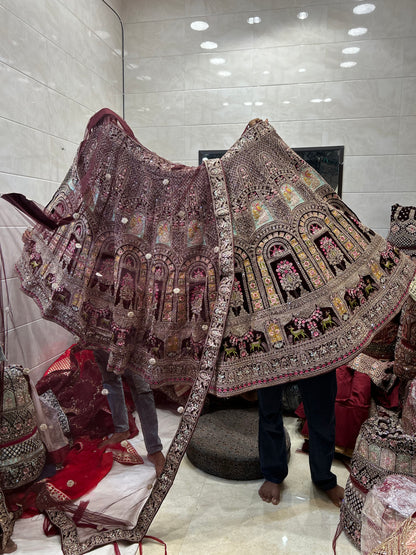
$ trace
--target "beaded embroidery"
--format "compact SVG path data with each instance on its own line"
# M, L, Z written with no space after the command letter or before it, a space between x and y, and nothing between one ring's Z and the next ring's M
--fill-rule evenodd
M169 489L191 437L208 390L220 397L325 373L354 357L369 343L377 330L400 310L415 271L414 263L360 222L323 179L284 143L267 121L249 127L220 160L209 160L197 168L171 163L142 146L119 116L105 109L93 117L69 173L47 207L47 215L66 224L52 231L38 224L32 231L17 267L24 291L36 300L45 318L53 320L81 338L84 345L105 347L110 351L109 368L121 373L127 364L154 386L190 383L192 387L178 430L167 455L165 468L132 530L115 530L98 533L79 545L75 526L65 513L50 510L49 517L61 529L65 553L80 553L117 539L141 540Z

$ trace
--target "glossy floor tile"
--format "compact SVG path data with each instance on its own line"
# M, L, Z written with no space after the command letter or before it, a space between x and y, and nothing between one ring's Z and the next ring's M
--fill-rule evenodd
M291 454L288 477L285 482L281 503L277 507L261 502L257 491L263 481L229 481L209 475L194 467L185 456L174 484L149 530L148 534L163 540L167 545L168 555L193 555L197 554L212 555L267 555L276 553L325 555L333 553L332 542L339 520L339 510L329 502L324 495L311 484L307 455L298 451L303 443L303 438L297 430L297 418L287 417L285 423L291 438ZM354 555L359 553L343 533L337 541L337 555ZM164 547L151 540L143 540L143 555L156 555L164 553ZM334 460L333 471L337 474L339 484L344 486L349 473L342 461Z
M192 465L185 455L173 485L147 533L167 543L167 555L266 555L280 553L295 555L329 555L333 553L332 542L339 520L339 510L329 502L325 496L313 486L310 480L307 455L299 451L303 443L303 438L297 430L297 418L286 417L285 424L291 439L291 456L289 466L289 475L285 482L281 503L277 507L261 501L257 493L262 481L230 481L206 474ZM131 441L146 463L140 467L124 467L115 463L111 472L86 499L91 500L90 510L102 510L110 498L115 500L112 506L116 505L117 497L133 480L133 474L138 472L145 477L146 482L151 483L154 478L153 467L146 461L143 442L141 435ZM58 536L46 538L42 532L43 516L38 516L31 519L18 520L13 537L18 546L17 555L58 555L62 553ZM179 416L171 411L158 409L160 433L163 444L167 447L179 422ZM142 550L144 555L165 555L165 546L149 538L143 540ZM337 555L355 555L359 553L342 533L337 542ZM341 461L335 459L333 468L341 485L345 485L349 473ZM139 555L138 545L119 542L119 548L122 555ZM114 546L108 544L92 552L98 555L114 555Z

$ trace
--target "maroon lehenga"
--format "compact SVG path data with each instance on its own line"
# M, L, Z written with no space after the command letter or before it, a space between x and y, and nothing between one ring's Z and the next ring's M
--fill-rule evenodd
M171 163L142 146L122 119L108 110L101 110L91 120L70 171L44 212L52 224L39 223L25 240L24 252L17 266L24 291L36 300L45 318L53 320L77 335L84 347L99 346L110 351L109 368L120 373L128 365L155 387L171 384L192 386L179 428L169 450L164 471L156 483L134 529L99 533L77 546L80 553L118 538L137 542L143 536L172 483L200 413L207 392L224 397L270 385L302 379L330 371L355 357L370 343L375 333L399 312L415 272L415 264L358 220L320 175L290 149L266 120L249 127L221 159L209 160L196 168ZM68 547L77 541L74 523L57 512L49 516L61 527Z

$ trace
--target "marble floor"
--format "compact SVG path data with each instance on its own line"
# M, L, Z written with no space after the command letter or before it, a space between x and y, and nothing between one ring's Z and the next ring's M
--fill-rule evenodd
M297 451L303 445L303 438L297 430L297 418L285 417L285 425L291 437L291 456L289 464L289 474L285 482L281 503L277 507L261 501L257 493L262 481L229 481L209 475L194 467L185 456L172 488L147 533L162 539L167 545L168 555L268 555L276 553L295 555L324 555L333 553L332 542L339 520L339 510L327 500L326 496L311 484L307 455ZM336 551L337 555L357 555L358 551L342 533L337 542ZM163 555L164 547L146 538L143 542L143 555ZM345 485L349 473L342 462L334 460L333 471L337 474L339 484Z
M326 496L312 485L310 479L307 455L299 451L304 440L297 429L297 418L285 417L285 425L291 437L291 456L289 464L289 475L286 479L281 502L277 507L261 501L257 493L262 481L229 481L206 474L193 466L185 455L173 485L150 527L148 534L158 538L167 544L167 555L267 555L277 553L295 555L329 555L333 553L332 542L339 520L339 510L327 500ZM17 554L44 555L62 554L59 537L46 538L42 532L43 517L39 516L32 519L18 520L13 537L18 546ZM158 409L161 436L164 446L168 444L179 421L179 416L171 411ZM337 542L336 554L341 555L355 555L359 553L342 533ZM143 539L143 555L164 555L165 547L151 539ZM339 483L344 486L349 473L341 461L334 460L333 471L337 474ZM121 555L139 555L138 545L118 543ZM108 544L92 552L98 555L114 555L114 546ZM153 470L146 460L141 472L148 472L148 483L154 479ZM142 440L139 436L131 441L140 454L144 454ZM121 475L126 472L125 467L113 471L123 473L114 479L119 487ZM108 489L114 493L114 484L109 483Z

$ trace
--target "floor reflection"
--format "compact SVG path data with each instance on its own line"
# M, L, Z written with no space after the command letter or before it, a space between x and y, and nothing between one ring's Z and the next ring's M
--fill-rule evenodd
M147 533L164 541L167 545L168 555L194 555L199 552L208 555L267 555L278 552L293 555L313 553L323 555L332 554L332 541L339 519L339 510L328 502L326 496L312 486L309 473L308 456L298 451L302 445L303 439L297 430L297 418L285 417L285 424L290 434L292 446L288 477L283 491L281 504L277 507L263 503L256 493L262 481L233 481L221 479L204 473L192 465L185 456L173 485ZM17 554L44 555L47 548L48 555L61 555L59 537L47 538L42 533L43 516L17 522L13 539L18 545ZM180 415L171 410L158 410L160 436L166 450L179 422ZM117 474L117 468L111 471L111 480L100 494L104 496L111 495L116 504L125 482L129 482L130 470L123 468L121 474ZM154 479L154 468L145 458L146 453L143 441L140 436L130 441L146 461L139 467L143 484L152 484ZM337 543L337 555L357 555L357 551L342 533ZM143 555L164 555L164 546L146 538L143 543ZM343 463L336 460L333 468L341 485L345 485L348 473ZM138 545L119 544L122 555L137 555ZM114 555L114 546L108 545L93 551L98 555Z

